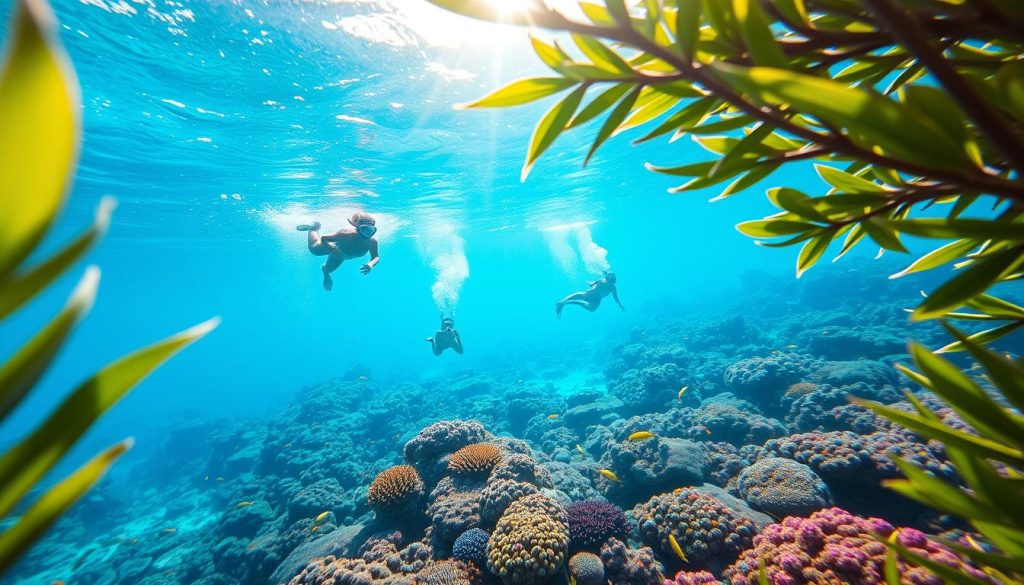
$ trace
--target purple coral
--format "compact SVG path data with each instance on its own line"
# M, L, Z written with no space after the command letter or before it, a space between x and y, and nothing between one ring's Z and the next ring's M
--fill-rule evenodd
M617 585L662 585L664 580L662 565L658 561L649 547L641 547L637 549L632 549L619 539L611 538L602 545L600 555L608 581Z
M886 538L895 530L888 522L877 518L862 518L839 508L827 508L814 513L809 518L789 517L779 523L768 526L753 542L753 548L744 551L736 562L725 570L724 575L731 585L758 585L759 561L763 560L769 582L775 585L796 585L802 583L825 585L856 583L860 585L880 585L885 583L884 574L886 548L874 535ZM967 573L984 583L992 583L991 579L949 549L929 539L919 531L907 528L899 530L897 541L921 556ZM942 585L942 579L918 567L911 567L900 561L901 582L916 585Z
M613 537L624 540L630 533L630 525L623 511L618 507L607 502L596 500L581 501L573 502L566 507L572 549L589 549L597 547L607 539Z
M690 572L686 571L679 571L673 580L665 580L664 585L718 585L719 581L714 575L705 571Z

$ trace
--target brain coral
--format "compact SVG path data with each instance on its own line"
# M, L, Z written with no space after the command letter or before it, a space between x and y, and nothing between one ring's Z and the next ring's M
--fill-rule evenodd
M483 441L487 434L482 425L476 421L447 420L434 423L423 429L404 446L404 457L406 461L414 465L431 462L446 454L457 450L466 445Z
M476 580L478 571L458 560L443 560L427 566L413 578L412 585L469 585Z
M550 472L529 456L521 453L515 453L507 456L500 460L490 473L489 481L504 479L530 483L542 488L548 488L553 487L553 481Z
M522 497L539 492L538 488L530 483L505 479L490 481L481 492L480 496L481 516L486 522L493 523L497 521L511 503Z
M793 515L805 516L832 503L831 492L818 475L805 465L789 459L770 457L760 460L743 470L738 476L737 485L740 496L756 508L778 517Z
M378 515L393 516L410 510L422 497L424 490L424 485L415 468L408 465L399 465L387 469L377 475L370 485L367 503Z
M737 561L725 570L724 575L732 585L758 585L759 559L764 561L769 582L775 585L841 585L851 583L862 585L881 585L885 583L884 572L886 546L872 536L872 531L886 538L895 530L888 522L875 518L866 519L837 508L827 508L814 513L809 518L789 517L777 524L770 525L755 539L753 548L744 551ZM897 542L926 558L967 573L983 584L993 582L985 573L972 567L951 550L929 539L920 531L907 528L898 531ZM923 570L900 562L901 583L917 585L942 585L942 579Z
M613 537L621 539L625 539L630 533L630 525L623 511L618 507L608 502L595 500L571 502L566 508L570 538L573 549L595 549L609 538Z
M491 572L499 576L506 585L528 585L545 581L562 567L567 553L569 535L565 512L556 502L541 494L532 494L524 497L512 503L499 520L488 544L487 565Z
M480 495L478 490L463 490L453 477L444 477L431 493L431 500L426 512L431 521L435 544L450 544L460 535L468 529L478 527L480 523Z
M605 582L605 576L604 567L601 558L593 553L585 552L579 552L572 556L568 562L568 569L569 575L573 577L578 585L603 585Z
M452 548L452 554L453 558L466 562L470 562L479 567L486 567L487 547L489 535L485 530L478 528L473 528L466 531L457 538Z
M761 444L769 439L786 435L788 430L780 421L727 404L711 403L694 410L692 418L691 438L702 440L709 437L737 445L752 444Z
M600 554L608 580L616 585L662 585L664 579L662 566L655 557L651 548L645 546L636 549L632 549L619 539L611 538L602 545Z
M812 371L821 366L819 361L810 356L792 352L778 352L765 357L752 357L735 362L725 370L724 379L727 387L738 395L751 400L761 406L773 407L789 386L797 382L807 380Z
M488 473L501 460L502 454L498 447L489 443L474 443L461 448L452 455L448 464L449 471L458 475L474 475Z
M680 561L668 540L672 534L688 559L688 566L718 568L732 562L741 551L749 546L758 529L750 519L741 516L714 497L691 488L680 488L671 492L652 497L649 501L636 507L633 512L638 521L642 541L660 552L662 560L677 566Z

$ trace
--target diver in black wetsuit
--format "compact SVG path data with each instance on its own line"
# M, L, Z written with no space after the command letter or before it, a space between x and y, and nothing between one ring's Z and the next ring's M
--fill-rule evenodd
M425 339L431 343L433 354L438 357L445 349L451 348L457 353L463 355L463 347L459 333L454 327L454 320L450 317L443 317L441 321L441 328L431 337Z
M597 310L603 298L610 295L622 310L624 309L617 294L615 274L610 271L606 271L601 279L590 283L590 290L573 293L556 303L556 315L560 318L564 305L573 304L581 306L592 313Z

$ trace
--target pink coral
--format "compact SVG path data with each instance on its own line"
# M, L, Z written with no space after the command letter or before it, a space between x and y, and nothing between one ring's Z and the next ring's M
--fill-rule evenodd
M771 525L754 538L754 548L744 551L736 562L725 570L724 575L731 585L758 585L759 559L764 559L768 581L774 585L840 585L850 583L862 585L883 585L886 548L873 534L888 537L896 529L883 519L859 517L839 508L827 508L814 513L808 518L788 517L780 523ZM918 530L906 528L898 530L897 541L917 554L967 573L981 582L992 583L991 579L949 549L933 541ZM911 567L900 561L901 584L910 585L942 585L942 580L918 567Z

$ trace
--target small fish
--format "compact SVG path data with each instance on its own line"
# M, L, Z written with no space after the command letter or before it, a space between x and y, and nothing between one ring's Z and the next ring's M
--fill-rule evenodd
M558 419L560 414L554 413L547 416L547 419L552 420Z
M586 454L583 448L578 444L575 445L577 451L581 454L580 455L586 458Z
M176 528L171 527L169 528L164 528L162 531L163 534L174 534L178 531L177 530Z
M681 400L688 389L688 386L683 386L679 391L676 398Z
M685 563L689 563L688 559L684 552L675 538L673 534L670 533L668 537L670 545L673 550L680 559Z
M284 444L283 447L285 449L291 449L293 445L290 441L289 443Z
M362 375L358 377L359 382L360 381L368 381L369 379L367 376L363 375Z
M224 482L225 480L223 477L219 476L214 479L218 482Z
M320 528L320 526L318 524L317 526L313 526L311 530L311 534L317 532Z
M208 481L209 479L209 475L205 475L204 477L204 481Z
M620 482L620 480L614 472L608 469L601 468L597 470L599 474L610 480L614 482Z
M795 344L790 344L786 346L785 345L785 349L790 349L788 350L797 349L799 346Z
M327 517L330 513L330 511L325 511L321 513L315 518L315 523L318 524L322 523Z
M139 543L139 539L137 538L132 538L126 541L126 542L131 545L136 545Z
M247 507L253 505L253 502L249 501L240 501L235 507L235 509L239 509Z
M572 585L578 585L574 576L570 575L569 578L569 584Z
M648 431L640 431L632 433L628 436L627 440L631 442L636 442L644 440L649 439L655 436L654 434Z

